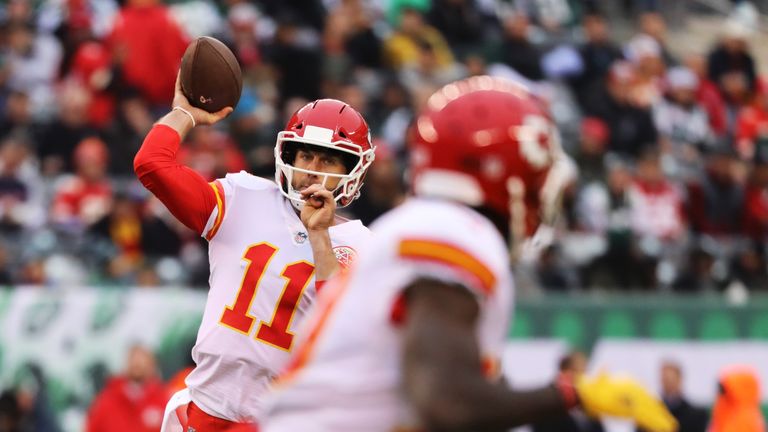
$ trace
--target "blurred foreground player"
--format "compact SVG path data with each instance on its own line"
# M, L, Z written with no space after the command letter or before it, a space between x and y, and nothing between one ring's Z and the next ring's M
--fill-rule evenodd
M592 416L614 415L632 418L649 431L672 432L676 423L661 403L633 381L605 376L590 380L560 379L556 384L531 391L514 391L495 380L512 310L513 290L506 237L517 254L518 244L542 222L549 224L555 216L559 192L572 178L574 169L559 147L555 129L537 101L521 86L487 77L474 77L446 86L428 99L427 110L417 117L411 138L411 172L415 197L386 215L373 227L374 239L349 273L333 281L322 294L302 333L302 340L269 400L262 429L268 432L320 431L471 431L502 430L546 417L565 415L570 408L581 407Z
M210 125L224 118L233 109L229 107L213 114L190 106L177 81L173 110L159 120L146 138L134 161L135 171L143 185L159 198L180 221L209 241L210 287L203 318L192 354L196 366L186 379L188 391L176 395L166 409L164 431L177 430L203 432L227 430L237 423L256 423L260 420L263 396L277 373L284 367L293 346L295 328L313 303L317 288L355 255L355 251L370 238L369 231L358 221L347 221L335 215L336 207L348 204L358 196L364 175L374 158L367 125L362 116L345 103L327 99L309 103L294 114L278 137L275 152L277 169L275 182L253 176L245 172L235 173L209 183L195 171L178 163L177 156L181 141L195 125Z

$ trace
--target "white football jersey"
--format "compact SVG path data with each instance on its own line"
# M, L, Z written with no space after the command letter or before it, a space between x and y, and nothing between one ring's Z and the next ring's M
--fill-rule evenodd
M267 432L346 432L373 431L388 432L418 430L419 424L402 391L402 337L401 320L406 313L402 293L416 279L424 277L462 284L475 294L480 306L480 315L476 331L486 373L498 373L498 367L512 310L513 290L507 247L497 230L487 219L465 206L441 201L413 199L383 217L372 227L373 237L349 272L329 283L321 294L316 307L305 322L300 343L266 403L266 421L260 426Z
M313 302L316 294L312 251L306 230L291 203L283 197L274 182L240 172L211 183L217 198L217 204L203 234L209 240L210 288L201 325L192 354L196 367L186 379L192 401L208 414L231 421L256 422L260 419L263 397L273 379L284 366L295 343L295 330ZM360 246L369 240L370 232L357 220L330 227L329 231L334 251L342 265L348 264Z

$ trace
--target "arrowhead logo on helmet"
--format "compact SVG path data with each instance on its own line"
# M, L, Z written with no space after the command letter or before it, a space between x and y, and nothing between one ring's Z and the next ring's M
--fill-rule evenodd
M413 190L416 195L438 197L461 202L489 213L501 231L509 236L513 257L525 238L531 236L542 223L551 223L562 191L575 174L570 168L567 155L561 149L557 130L542 102L523 85L497 78L480 76L448 84L429 97L425 108L419 115L409 131L411 161L410 165Z

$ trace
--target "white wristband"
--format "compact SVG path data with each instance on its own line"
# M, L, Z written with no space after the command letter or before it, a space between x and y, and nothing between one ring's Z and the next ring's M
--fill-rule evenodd
M171 109L174 110L178 110L184 113L189 116L192 122L193 127L197 126L194 118L192 114L187 110L179 106L175 106Z

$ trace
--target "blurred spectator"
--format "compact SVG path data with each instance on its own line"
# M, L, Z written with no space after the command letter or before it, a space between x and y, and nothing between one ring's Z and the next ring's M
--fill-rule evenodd
M8 86L12 90L29 94L33 113L36 117L45 118L50 112L54 82L58 75L62 53L61 47L56 39L49 35L41 33L35 33L35 29L28 23L11 23L7 30L8 46L9 50L5 59L8 63L10 71Z
M742 24L730 19L726 24L720 42L710 53L708 57L708 74L710 79L719 86L723 93L729 93L728 89L729 85L726 81L728 77L735 74L745 80L745 87L751 91L755 89L756 83L756 67L753 57L749 51L746 39L749 30Z
M51 211L51 219L58 227L78 232L96 222L108 212L112 203L112 188L109 180L106 176L109 156L106 145L100 140L96 138L86 138L78 144L74 154L76 174L62 179L57 186L53 200Z
M40 31L59 34L71 32L76 32L100 39L104 38L109 32L118 9L118 0L70 0L66 1L56 0L41 0L37 12L38 17L37 21ZM120 0L121 5L125 0Z
M609 139L609 131L608 127L602 120L592 117L586 117L581 123L579 145L578 153L573 157L579 168L579 181L583 184L588 184L594 181L600 181L606 178L605 161L604 157Z
M85 432L99 432L103 431L116 432L126 431L137 432L156 432L160 428L166 403L170 395L159 377L154 354L146 348L136 345L129 350L127 357L125 370L122 375L112 377L90 407L86 424Z
M766 158L768 155L768 82L762 81L758 84L758 88L753 103L743 108L739 113L736 121L735 132L736 148L740 156L745 160L752 160L755 156L755 152L767 152L760 157Z
M265 0L255 0L260 9L270 16L275 17L282 22L285 17L291 16L297 26L301 27L305 27L317 33L322 31L326 17L326 13L322 0L283 0L279 1ZM235 0L236 4L240 0Z
M32 158L28 142L21 136L10 136L0 142L0 230L16 230L22 228L40 228L45 221L43 189L38 166Z
M0 393L0 432L20 432L22 428L21 424L23 420L23 416L16 396L14 391L10 390L5 390Z
M463 77L463 72L456 63L442 68L438 63L436 54L433 48L429 43L422 42L417 45L419 45L419 52L418 59L415 63L406 65L401 69L400 76L400 80L407 89L412 92L424 87L441 87L451 82L459 79Z
M649 149L639 158L635 180L629 190L630 216L632 229L637 236L653 238L657 240L674 242L682 239L686 233L687 224L684 216L682 195L674 183L667 179L662 170L660 152L655 149Z
M666 91L663 98L658 101L653 105L652 111L655 126L659 134L659 141L664 152L668 157L666 171L674 177L685 179L694 178L698 173L700 162L699 151L711 145L713 137L710 132L709 124L706 113L696 100L696 93L698 86L698 79L692 71L684 67L674 67L667 72L665 80Z
M365 191L350 207L350 211L366 225L371 223L381 215L401 203L405 198L405 188L393 154L387 143L378 139L373 141L376 148L376 163L372 165L366 176Z
M113 246L116 252L109 258L113 264L110 268L118 267L115 263L120 262L120 272L111 276L118 280L130 275L136 275L142 256L142 240L144 234L138 204L135 199L125 195L117 194L114 199L109 213L89 227L89 232L100 238L107 239Z
M768 238L768 160L763 159L758 161L753 168L745 193L743 214L744 218L742 225L745 234L754 241L763 242Z
M31 0L10 0L6 3L7 5L4 11L4 22L9 25L18 24L27 24L33 22L33 5Z
M144 283L148 284L151 279L151 274L139 274L148 268L141 266L163 256L175 256L181 251L181 239L178 233L162 219L153 213L142 208L143 198L129 193L122 193L115 196L110 212L90 227L89 232L97 238L107 241L114 251L109 254L109 269L114 273L110 275L113 279L131 283L141 276L145 277Z
M637 76L633 66L626 62L618 62L613 65L607 78L606 92L594 93L588 113L601 119L609 125L610 131L609 150L628 156L637 157L645 148L656 145L657 139L657 133L650 110L645 107L640 107L634 97Z
M689 252L686 262L686 266L673 282L672 287L676 292L685 293L711 293L720 291L723 286L724 281L719 278L715 271L716 257L704 248L697 247Z
M76 147L83 139L94 134L92 130L87 124L88 117L87 112L90 102L88 93L84 88L75 84L63 86L58 93L59 111L57 118L43 129L38 140L38 156L40 160L42 173L47 177L53 177L63 173L70 173L74 171L75 163L73 156Z
M192 130L178 156L181 163L194 169L210 181L223 177L227 173L238 172L247 168L245 158L229 136L211 127L199 127Z
M461 54L470 49L480 47L487 23L487 19L478 7L476 0L433 0L430 11L427 16L429 22L442 33L453 50Z
M503 22L504 34L501 44L500 60L507 65L526 78L532 80L537 81L544 78L544 74L541 67L541 52L529 39L530 24L529 19L524 13L516 12L510 12L508 16L504 18Z
M103 136L109 147L110 155L110 173L123 176L133 172L132 159L140 147L143 138L150 129L155 120L146 101L137 94L125 94L118 103L116 117L110 128L104 132Z
M6 245L0 244L0 286L7 286L11 285L14 281L12 275L10 271L11 268L9 264L10 262L9 251Z
M693 230L698 233L716 236L724 236L735 235L739 233L744 205L744 186L735 175L735 156L731 150L726 148L720 148L708 154L703 175L688 184L688 196L687 215Z
M674 66L677 62L669 50L667 42L667 26L663 15L657 11L644 11L639 18L639 24L640 32L653 38L658 43L660 50L661 58L664 64L668 67Z
M562 258L558 247L551 245L543 250L537 260L536 265L536 269L539 285L546 290L564 292L577 287L578 282L574 274L566 265Z
M40 366L33 363L23 364L18 375L14 378L16 382L11 389L0 393L0 431L6 432L57 432L61 430L49 402L46 379Z
M19 285L24 286L24 285L37 286L44 286L48 279L45 269L45 261L38 256L23 263L15 282Z
M708 419L705 411L690 404L683 393L683 374L680 365L671 361L663 361L660 370L661 396L664 403L678 422L679 426L678 432L705 432Z
M605 78L613 63L623 57L621 51L610 37L608 26L604 17L596 13L589 13L583 17L582 25L586 41L578 48L583 67L582 72L571 79L571 86L582 109L589 110L589 96L601 90L604 84Z
M379 136L391 146L399 149L403 147L403 143L405 136L404 132L408 126L413 115L410 103L410 95L407 89L396 79L389 79L384 83L382 91L378 101L373 106L368 116L369 124L374 136Z
M195 245L199 239L193 232L175 219L161 202L150 194L141 204L142 232L142 239L141 246L142 250L148 257L155 258L163 256L177 256L182 255L182 247L191 240ZM137 196L131 196L131 200L136 200Z
M736 252L731 265L731 280L739 282L751 290L765 290L768 286L768 267L766 264L766 255L764 243L751 241L744 247Z
M708 432L765 432L766 428L760 409L760 385L758 375L754 370L745 366L735 366L722 371L719 378L718 395L713 408Z
M602 424L598 421L589 418L583 413L575 410L561 417L540 422L532 425L533 432L604 432ZM579 351L574 351L569 353L561 358L558 367L558 377L565 375L573 377L578 377L585 373L587 365L587 358L585 354Z
M344 0L339 2L335 8L331 10L326 21L324 33L326 53L330 54L336 51L343 52L350 62L352 67L376 68L381 65L382 55L382 43L374 30L374 11L362 0Z
M151 106L162 105L164 109L171 101L180 60L187 46L188 40L165 6L158 0L127 0L116 17L113 29L107 40L113 57L120 66L125 81L139 90L143 96Z
M649 107L661 98L661 85L665 67L662 57L662 52L661 47L655 38L645 34L641 33L633 37L627 44L624 49L625 58L632 64L634 71L634 79L631 98L636 105L643 108Z
M104 129L113 118L115 113L115 94L110 91L110 87L115 85L119 71L117 68L113 68L112 59L108 50L102 43L90 41L82 44L77 48L73 56L72 65L69 75L69 79L73 80L87 92L89 102L87 110L87 117L90 126L99 129Z
M727 131L727 121L723 98L716 84L709 78L707 68L707 58L700 54L691 54L685 57L685 66L689 68L696 76L699 83L696 94L696 98L706 112L711 130L715 136L722 137Z
M269 135L277 121L277 114L272 105L258 99L252 90L244 88L238 107L230 117L230 132L236 147L242 150L247 158L248 170L254 175L267 178L274 175L273 137ZM292 105L289 99L286 106Z
M404 7L401 13L398 26L393 34L384 43L384 54L388 65L396 69L411 65L417 64L424 46L429 45L435 56L436 68L450 67L454 61L453 55L447 43L439 31L425 23L422 11L412 7Z
M748 85L746 77L743 72L733 71L723 75L721 81L722 85L721 87L726 115L726 129L729 138L734 134L739 113L753 102L753 94Z
M258 29L258 25L261 14L253 4L243 2L234 4L229 10L228 13L229 34L225 35L222 39L227 41L229 45L239 62L242 68L246 70L259 66L262 62L262 49L260 43Z
M573 14L572 9L573 2L565 0L518 0L513 2L516 9L524 13L533 20L536 25L541 27L546 32L550 34L557 33L559 29L567 25L571 22ZM577 9L580 6L575 5Z
M2 116L0 116L0 138L12 133L27 134L31 136L33 132L33 127L32 108L30 104L29 96L25 92L11 91L4 100Z
M632 171L626 162L616 159L609 159L607 163L606 185L599 181L594 181L588 184L577 194L576 211L579 229L595 234L605 239L606 244L596 258L587 262L582 270L582 281L586 287L637 287L645 274L635 271L640 259L632 241L629 192L632 181Z
M284 16L280 21L276 31L274 44L270 48L267 54L268 61L275 68L279 99L278 107L282 108L287 100L293 97L299 97L309 100L320 98L321 74L321 67L323 59L316 48L303 45L299 37L299 28L296 23L296 18L292 16Z

